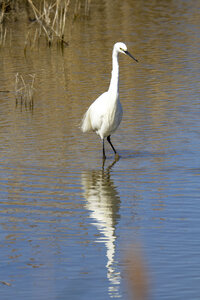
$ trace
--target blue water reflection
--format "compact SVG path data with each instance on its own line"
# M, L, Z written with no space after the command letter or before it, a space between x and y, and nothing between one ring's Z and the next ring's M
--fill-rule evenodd
M106 248L106 253L107 261L106 265L107 271L107 277L109 281L109 294L111 297L120 296L119 292L119 288L120 282L121 277L119 269L118 264L119 263L115 257L116 247L116 228L118 221L120 217L119 213L120 207L120 199L116 188L111 178L110 174L110 170L113 164L105 169L107 170L102 169L83 172L81 179L81 184L82 182L84 192L83 193L86 203L85 207L90 211L91 222L96 226L99 232L99 236L96 240L96 242L104 243Z

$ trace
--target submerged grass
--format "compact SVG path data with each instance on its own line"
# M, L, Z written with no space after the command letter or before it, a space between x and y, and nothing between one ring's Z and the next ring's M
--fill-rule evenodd
M18 73L15 76L15 92L16 106L18 106L19 102L22 108L23 104L26 109L28 108L32 110L34 105L33 96L35 88L34 87L35 78L35 74L29 74L29 80L27 80L25 81L24 77Z

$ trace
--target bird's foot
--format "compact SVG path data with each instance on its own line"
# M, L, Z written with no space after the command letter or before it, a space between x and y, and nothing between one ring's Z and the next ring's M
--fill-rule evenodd
M118 153L115 153L115 161L117 161L121 158L120 157Z
M102 158L102 169L104 169L105 162L106 158L105 154Z

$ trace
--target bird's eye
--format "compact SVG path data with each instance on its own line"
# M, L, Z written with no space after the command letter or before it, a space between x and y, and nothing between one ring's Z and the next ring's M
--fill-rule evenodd
M125 51L121 48L120 46L120 50L123 51Z

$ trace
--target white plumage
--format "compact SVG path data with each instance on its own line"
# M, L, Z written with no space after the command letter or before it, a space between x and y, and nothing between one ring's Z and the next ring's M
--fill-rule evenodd
M115 132L119 125L121 121L123 113L122 106L119 99L119 73L118 54L121 53L128 55L136 61L137 61L127 50L127 46L123 43L119 42L114 45L112 55L112 72L110 84L108 91L99 96L90 106L86 112L83 118L81 128L83 132L95 131L99 135L103 142L103 159L105 160L104 138L106 138L110 144L115 154L116 159L119 157L114 147L111 142L110 138L111 134Z

